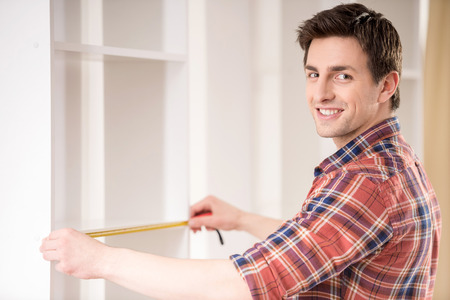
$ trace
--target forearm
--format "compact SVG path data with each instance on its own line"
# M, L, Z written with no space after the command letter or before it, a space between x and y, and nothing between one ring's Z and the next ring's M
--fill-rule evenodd
M245 231L262 240L266 239L271 233L275 232L278 228L283 222L282 220L267 217L251 213L245 212L241 212L241 215L239 219L239 224L237 228L239 230Z
M251 299L248 287L242 279L230 260L192 260L168 258L134 251L128 249L110 248L103 263L105 267L103 277L127 288L158 299Z

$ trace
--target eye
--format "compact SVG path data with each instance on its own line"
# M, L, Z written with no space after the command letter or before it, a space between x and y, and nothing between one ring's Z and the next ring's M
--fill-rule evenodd
M350 80L353 78L350 75L342 73L338 74L335 78L339 80Z
M310 72L312 73L308 73L307 76L309 78L318 78L319 76L319 74L315 72Z

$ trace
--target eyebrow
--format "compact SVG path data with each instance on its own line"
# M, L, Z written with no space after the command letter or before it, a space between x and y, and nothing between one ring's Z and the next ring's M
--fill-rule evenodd
M338 65L334 66L327 67L328 71L335 72L350 70L355 71L356 73L356 69L353 67L349 65ZM313 72L318 72L318 69L315 67L310 65L306 65L305 68L306 70L315 71Z

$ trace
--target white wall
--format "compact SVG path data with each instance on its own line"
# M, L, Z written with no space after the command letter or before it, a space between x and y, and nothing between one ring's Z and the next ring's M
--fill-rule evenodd
M0 7L0 80L1 84L0 93L0 232L1 239L0 256L0 299L49 299L50 265L42 259L38 249L42 238L46 236L50 230L51 196L51 132L50 81L50 46L49 1L42 0L28 1L21 0L11 1L0 0Z

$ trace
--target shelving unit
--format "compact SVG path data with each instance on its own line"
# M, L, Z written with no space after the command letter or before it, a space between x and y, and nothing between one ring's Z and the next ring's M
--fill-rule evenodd
M188 216L188 137L187 122L188 106L187 83L187 5L185 0L168 1L158 0L151 1L127 0L112 1L54 0L52 4L53 30L52 80L53 134L53 228L70 227L82 230L129 226L186 220ZM187 228L175 228L158 231L144 232L102 238L109 245L176 257L187 257L189 244ZM54 272L52 283L52 296L57 299L79 298L84 299L140 299L141 296L110 283L94 282L85 283Z

